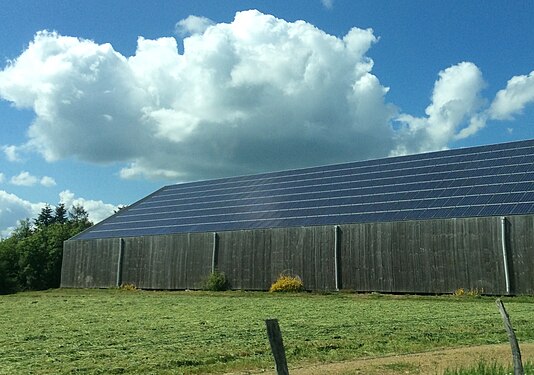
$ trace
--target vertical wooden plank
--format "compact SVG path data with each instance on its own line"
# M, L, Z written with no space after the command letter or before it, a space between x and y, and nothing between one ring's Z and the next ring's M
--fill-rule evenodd
M265 266L263 270L264 270L263 278L264 280L265 289L269 289L272 282L271 278L272 272L272 234L271 236L272 231L267 231L263 231L264 250L264 254L263 261Z
M269 285L267 279L270 272L268 267L270 266L265 261L266 244L265 243L265 229L257 230L252 232L252 250L251 281L250 289L257 290L265 290Z
M70 288L74 287L74 277L76 269L75 267L76 263L74 260L76 257L76 252L75 241L65 241L63 244L62 265L61 270L61 275L60 288Z
M511 272L511 281L514 287L515 294L534 294L534 215L522 215L520 216L509 216L509 247L510 251L509 255Z
M220 232L219 235L219 254L218 254L219 270L225 274L230 284L232 289L241 289L240 280L241 278L238 265L239 260L238 252L236 240L236 232Z
M213 235L208 232L204 233L192 233L189 238L189 244L187 258L188 258L187 281L187 287L190 289L198 289L202 287L202 282L209 276L211 269L213 246Z

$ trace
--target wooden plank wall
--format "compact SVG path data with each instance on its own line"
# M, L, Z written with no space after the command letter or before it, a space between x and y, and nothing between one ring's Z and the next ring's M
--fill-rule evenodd
M228 276L233 289L266 290L282 273L301 277L307 290L331 290L335 289L334 276L334 263L333 254L334 232L333 227L305 227L301 228L292 228L249 230L219 233L218 269Z
M99 239L95 240L67 241L64 244L61 280L61 287L92 288L107 288L116 286L118 253L118 239Z
M459 288L470 289L478 288L489 294L506 294L506 285L501 240L501 221L499 217L478 218L339 225L338 287L342 289L364 292L433 293L449 293ZM310 227L248 230L217 233L217 268L228 276L233 289L267 290L281 273L301 276L307 290L336 290L335 251L335 226L318 226ZM121 282L148 289L198 289L212 270L214 239L213 232L125 238L123 242ZM99 239L101 240L67 241L64 247L62 275L62 287L111 287L116 285L120 243L120 239ZM507 217L507 252L512 294L534 294L534 216Z
M123 255L123 273L122 282L126 284L132 284L145 289L200 289L203 280L211 273L211 262L213 243L213 236L209 233L197 233L193 234L185 234L137 237L124 239L125 243Z
M505 291L502 256L500 245L500 228L498 218L475 218L473 219L462 219L377 223L341 226L343 240L341 246L342 288L359 291L397 292L404 293L443 293L452 292L459 288L484 290L485 292L499 294Z
M509 234L508 249L512 291L521 294L525 294L534 295L534 216L511 216L507 218L507 227Z

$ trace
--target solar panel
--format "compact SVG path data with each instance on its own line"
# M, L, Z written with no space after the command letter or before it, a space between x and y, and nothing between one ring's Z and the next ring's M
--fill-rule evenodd
M459 217L534 214L534 140L476 147L301 169L186 183L166 186L80 234L75 239L107 238L194 232L205 232L267 228L374 222L379 221L418 220Z

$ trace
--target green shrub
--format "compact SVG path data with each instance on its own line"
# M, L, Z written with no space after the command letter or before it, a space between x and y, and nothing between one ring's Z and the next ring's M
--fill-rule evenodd
M224 291L229 289L230 285L229 281L224 273L216 270L210 274L204 282L203 287L204 290L213 291Z
M269 292L300 292L304 291L304 284L299 276L293 276L281 274L275 282L270 286Z

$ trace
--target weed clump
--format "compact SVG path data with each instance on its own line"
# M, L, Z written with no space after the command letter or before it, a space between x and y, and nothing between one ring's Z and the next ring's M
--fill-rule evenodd
M271 286L268 292L300 292L304 291L304 284L299 276L293 276L281 274L278 278Z
M131 283L125 283L127 284L122 284L120 285L120 289L126 291L137 291L138 289L135 284Z
M224 291L230 289L230 285L229 281L224 273L216 270L209 275L206 279L203 284L203 289L209 291Z
M476 288L472 289L457 288L453 293L453 296L458 297L468 296L469 297L479 297L484 293L483 289Z

